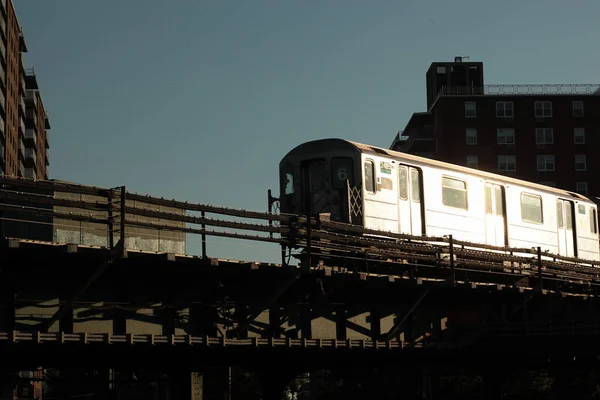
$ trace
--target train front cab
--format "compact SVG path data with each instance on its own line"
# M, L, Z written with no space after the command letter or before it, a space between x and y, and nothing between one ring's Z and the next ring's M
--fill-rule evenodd
M362 210L361 189L362 181L360 171L360 153L347 142L329 139L320 141L306 143L295 148L283 158L280 164L280 201L281 213L295 214L316 216L320 214L329 214L332 221L357 224L362 224Z

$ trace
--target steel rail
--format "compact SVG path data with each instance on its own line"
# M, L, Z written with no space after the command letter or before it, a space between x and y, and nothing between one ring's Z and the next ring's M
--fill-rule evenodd
M202 225L216 226L220 227L236 229L275 233L288 232L289 228L250 223L231 221L219 220L210 218L185 215L178 214L160 211L151 210L135 207L126 207L126 214L137 215L152 218L158 218L167 221L180 222L184 222Z

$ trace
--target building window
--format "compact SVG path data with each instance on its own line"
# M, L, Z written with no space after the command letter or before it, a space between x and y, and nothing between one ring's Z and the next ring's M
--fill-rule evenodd
M460 180L447 177L442 177L442 201L444 205L456 208L467 210L467 193L466 182Z
M497 102L496 105L496 116L499 117L510 118L514 117L514 115L513 102Z
M551 117L552 115L552 103L549 101L537 101L534 103L535 117Z
M465 117L468 118L475 118L476 116L476 103L474 102L465 102Z
M469 155L467 156L466 157L466 166L469 168L478 168L478 156L476 155Z
M501 171L516 171L516 156L514 155L499 155L498 158L498 170Z
M586 171L586 155L584 154L576 154L575 157L575 170L578 171Z
M466 131L466 144L469 145L476 145L477 143L477 130L473 128L467 128Z
M502 144L500 145L509 144L515 144L515 140L514 129L510 128L506 128L502 129L497 129L497 144Z
M553 129L551 128L536 128L536 142L538 145L543 144L552 144L553 142Z
M587 182L576 182L576 189L575 187L576 192L583 195L587 195L587 190L588 187Z
M585 144L585 129L583 128L574 128L574 143L577 144Z
M540 171L554 171L555 169L554 155L538 155L537 158L537 170Z
M582 101L574 101L573 104L573 116L578 117L582 117L584 116L584 112L583 103Z

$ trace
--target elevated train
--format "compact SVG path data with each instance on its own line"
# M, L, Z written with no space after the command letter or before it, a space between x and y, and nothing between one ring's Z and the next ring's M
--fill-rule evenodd
M504 247L539 247L553 254L593 261L600 261L597 204L588 198L579 194L508 177L346 140L333 138L307 142L292 149L280 162L280 204L282 213L311 214L330 213L331 220L353 224L376 230L420 236L442 236L451 234L458 240Z

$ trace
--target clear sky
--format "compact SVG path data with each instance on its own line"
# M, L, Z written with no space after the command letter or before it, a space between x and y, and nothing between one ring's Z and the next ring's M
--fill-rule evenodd
M288 150L305 141L327 137L340 137L388 148L398 130L403 129L412 113L425 110L425 72L432 61L451 61L457 54L484 63L485 83L600 83L600 0L493 1L477 0L108 0L13 0L28 46L26 67L34 67L52 127L50 134L50 177L106 187L126 185L129 191L239 208L266 210L266 191L271 187L277 196L278 163ZM248 260L279 261L277 246L213 238L208 245L209 256ZM193 235L188 242L188 252L199 254L199 237Z

